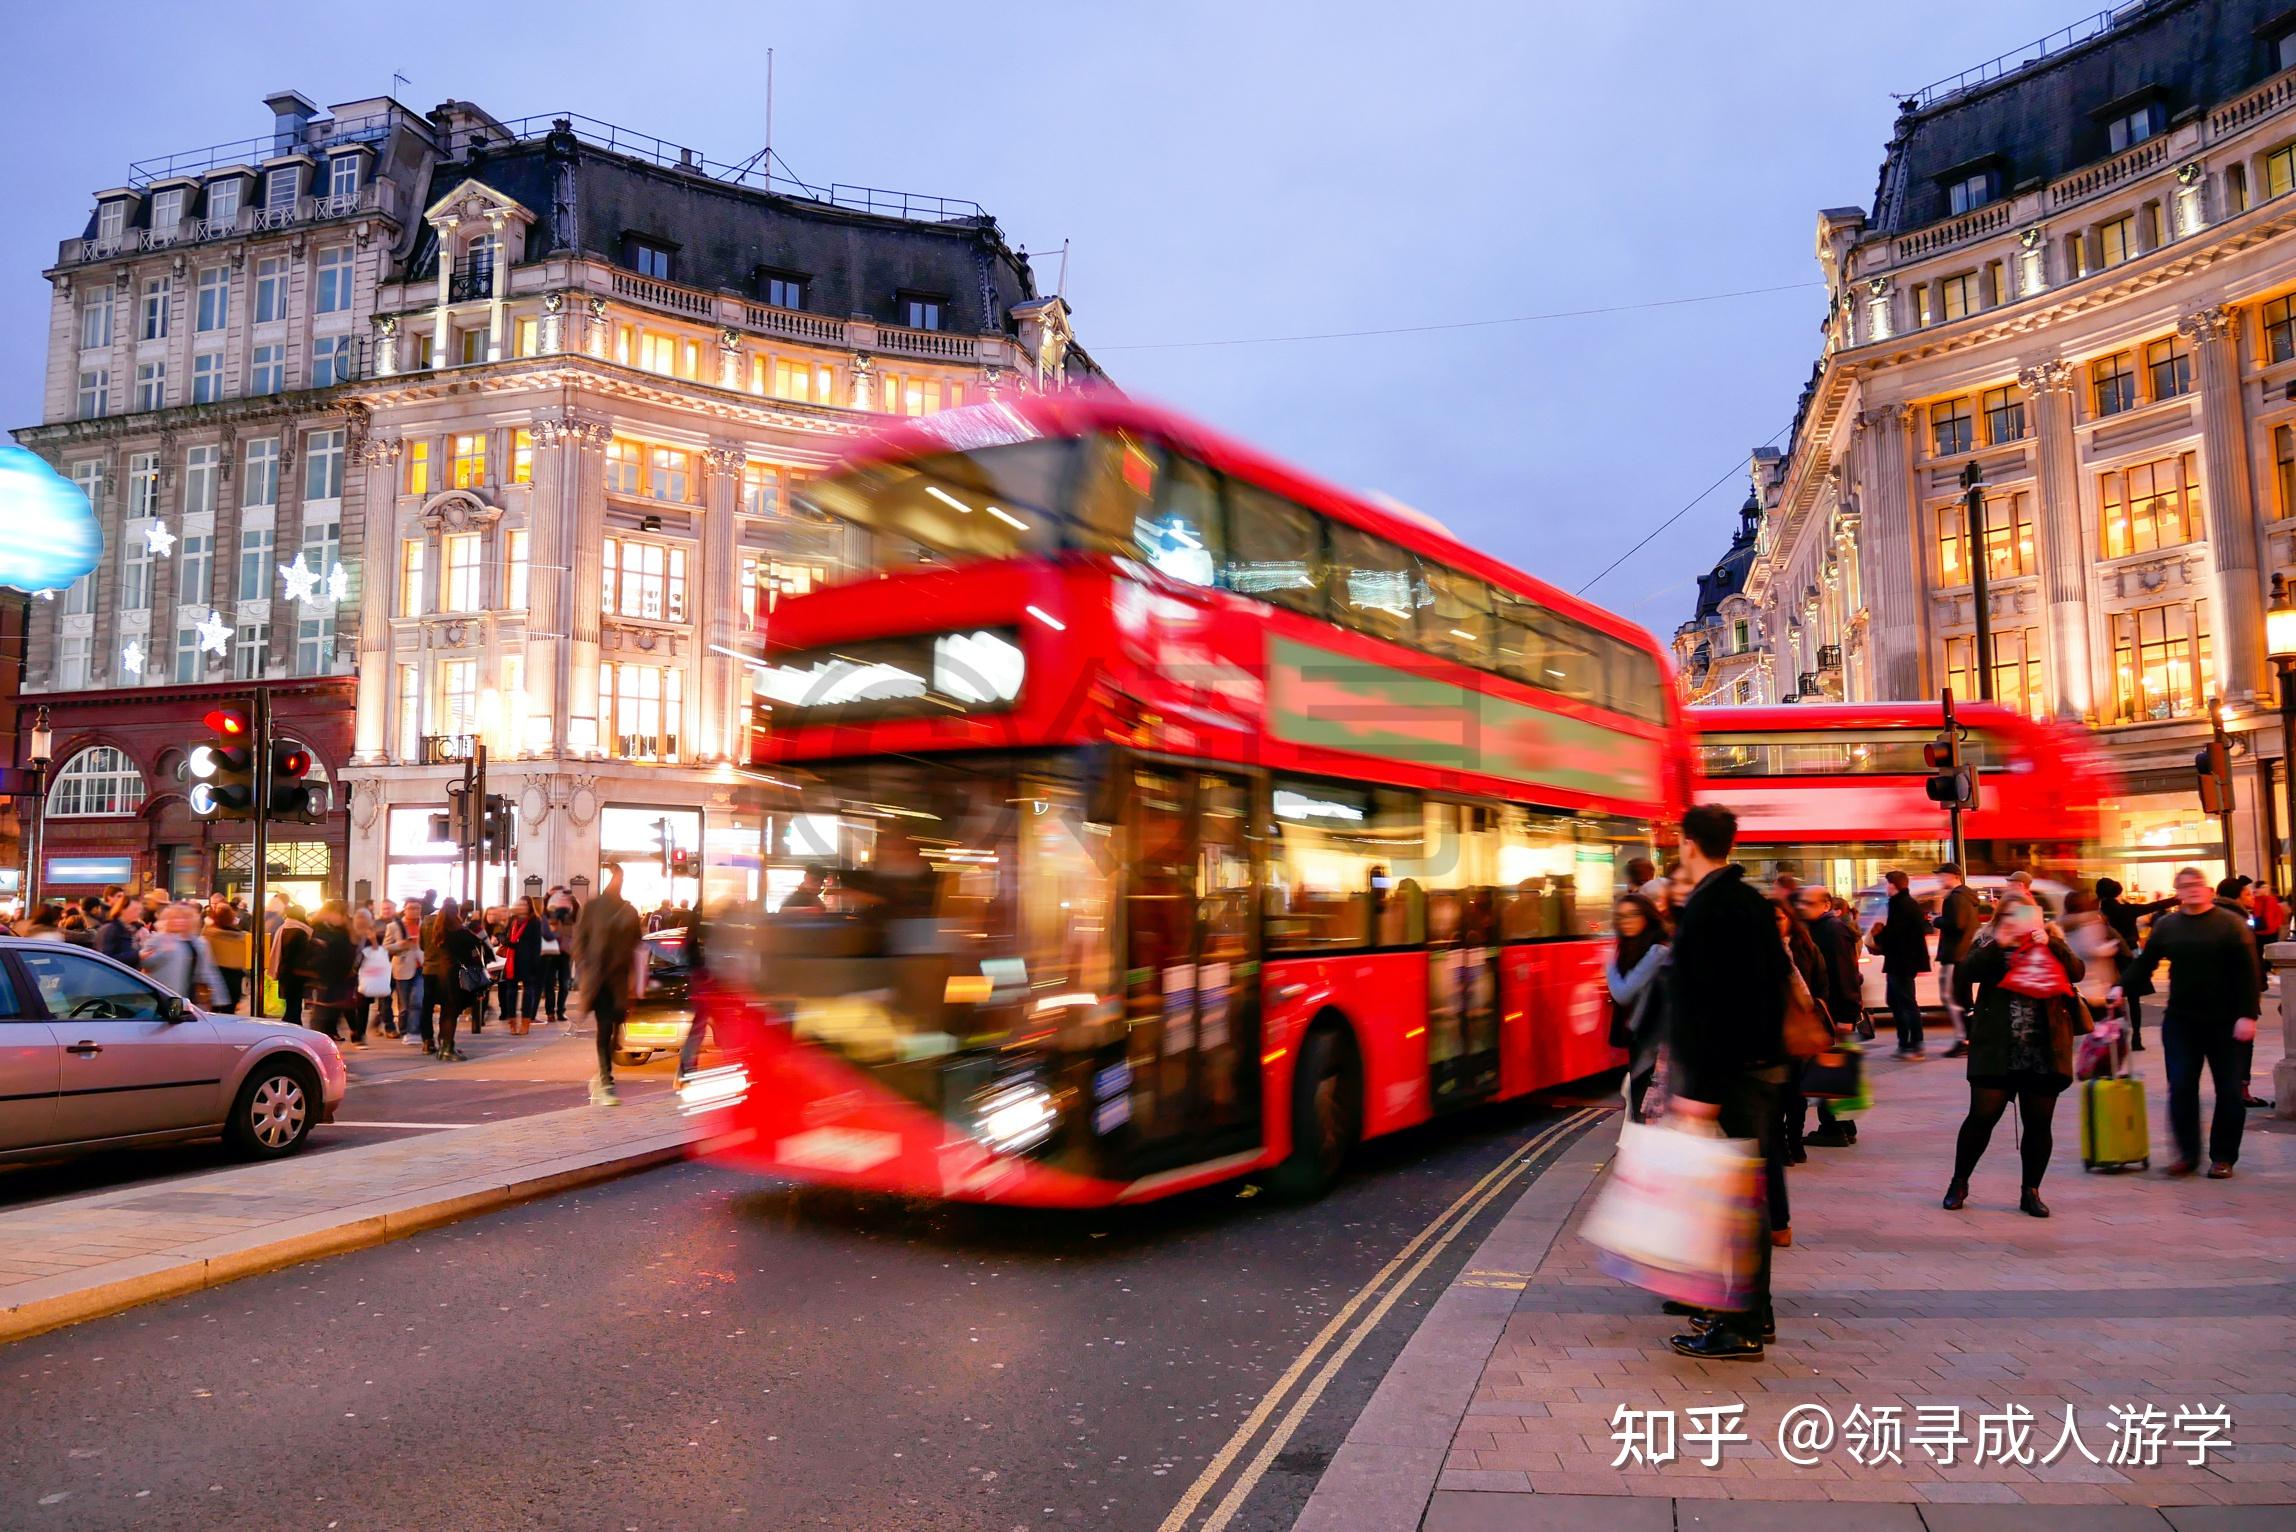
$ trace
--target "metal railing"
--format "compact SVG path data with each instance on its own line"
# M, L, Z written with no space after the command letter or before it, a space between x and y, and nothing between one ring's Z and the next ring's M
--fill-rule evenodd
M492 264L460 267L450 273L448 287L449 303L491 298L494 292L495 269Z
M139 187L173 176L195 175L234 164L255 165L280 153L302 150L320 150L345 144L383 140L404 113L395 109L339 123L330 118L313 122L300 140L281 147L279 134L274 133L131 162L127 185Z
M424 735L420 739L419 761L425 765L461 764L474 758L478 741L477 736L469 734Z
M1904 97L1917 110L1925 110L1950 97L1995 82L2043 60L2055 56L2112 30L2117 17L2125 18L2141 13L2148 6L2141 0L2136 5L2096 13L2022 47L2010 51L1957 74L1940 79Z

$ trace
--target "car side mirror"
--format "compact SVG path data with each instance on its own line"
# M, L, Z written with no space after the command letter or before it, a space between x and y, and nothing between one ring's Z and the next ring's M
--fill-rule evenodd
M169 1024L175 1024L186 1020L191 1011L183 997L171 994L160 996L159 1013L160 1019Z

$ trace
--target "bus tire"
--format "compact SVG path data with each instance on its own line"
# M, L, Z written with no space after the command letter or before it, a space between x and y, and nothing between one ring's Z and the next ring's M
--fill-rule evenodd
M1322 1197L1337 1180L1361 1130L1361 1086L1352 1048L1342 1026L1325 1022L1311 1029L1301 1044L1292 1084L1292 1148L1271 1179L1273 1189L1288 1199L1306 1201Z

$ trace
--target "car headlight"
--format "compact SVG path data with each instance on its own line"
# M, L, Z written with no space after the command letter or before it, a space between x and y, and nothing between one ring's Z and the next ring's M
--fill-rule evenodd
M1004 1077L972 1095L969 1102L975 1136L995 1152L1018 1155L1041 1145L1050 1137L1057 1122L1057 1113L1051 1094L1037 1078L1025 1075Z

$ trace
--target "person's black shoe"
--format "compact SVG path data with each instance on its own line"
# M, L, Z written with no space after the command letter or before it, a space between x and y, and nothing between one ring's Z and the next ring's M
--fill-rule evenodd
M1825 1148L1847 1148L1854 1142L1854 1131L1847 1124L1837 1123L1822 1126L1806 1136L1803 1141L1806 1146Z
M2253 1093L2244 1090L2243 1103L2245 1107L2252 1110L2261 1109L2271 1109L2275 1104L2272 1099L2259 1097Z
M1807 1162L1808 1156L1801 1144L1795 1144L1787 1147L1784 1152L1784 1162L1789 1165L1799 1165Z
M2050 1210L2033 1189L2027 1188L2021 1191L2019 1206L2021 1211L2032 1217L2045 1219L2051 1216Z
M2141 1035L2132 1035L2131 1051L2146 1051L2146 1045Z
M1689 1317L1694 1320L1711 1317L1711 1311L1705 1308L1675 1300L1665 1300L1662 1304L1662 1312L1670 1316Z
M1692 1318L1693 1329L1702 1334L1711 1331L1720 1320L1720 1315L1709 1314ZM1774 1316L1765 1320L1761 1328L1761 1339L1764 1344L1774 1344L1777 1339L1777 1332Z
M1967 1055L1970 1047L1966 1041L1957 1040L1944 1052L1943 1057L1947 1059L1961 1058Z
M1849 1143L1854 1147L1858 1138L1858 1125L1853 1121L1841 1121L1837 1125L1846 1135Z
M1745 1338L1729 1326L1718 1324L1709 1329L1674 1335L1670 1339L1670 1345L1678 1353L1697 1360L1760 1360L1765 1353L1762 1341Z
M1952 1211L1962 1210L1966 1203L1969 1190L1966 1182L1957 1180L1951 1183L1943 1199L1942 1205L1945 1210Z

